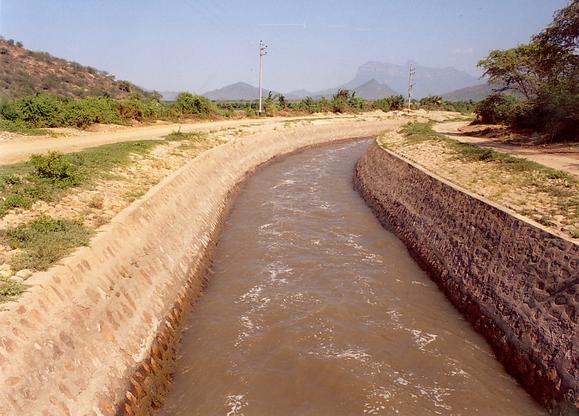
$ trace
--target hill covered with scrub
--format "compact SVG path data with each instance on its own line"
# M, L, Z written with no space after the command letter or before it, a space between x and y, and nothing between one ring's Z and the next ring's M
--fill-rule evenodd
M42 92L70 98L83 98L91 96L106 96L119 99L137 95L146 96L147 92L128 81L115 80L114 76L103 71L53 56L46 52L37 52L26 49L21 42L0 37L0 98L4 99L17 98Z

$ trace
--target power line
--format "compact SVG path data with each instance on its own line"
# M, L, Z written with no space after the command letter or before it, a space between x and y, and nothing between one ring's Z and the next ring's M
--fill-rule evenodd
M267 45L261 40L260 39L259 48L259 114L261 114L262 110L262 82L263 62L263 58L267 53Z

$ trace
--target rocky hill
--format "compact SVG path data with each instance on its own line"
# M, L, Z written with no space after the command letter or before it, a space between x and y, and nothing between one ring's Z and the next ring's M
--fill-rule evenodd
M377 81L373 79L359 86L354 89L355 95L368 100L375 100L394 95L398 95L399 94L388 86L389 85L382 84Z
M471 101L475 102L483 100L485 98L493 92L493 88L488 84L480 84L455 90L447 93L442 96L445 100L450 101Z
M375 80L379 83L387 85L395 91L405 94L407 90L410 64L414 65L416 70L414 79L415 83L414 92L414 97L419 98L425 97L431 95L440 95L457 89L471 86L480 83L480 80L474 76L467 73L451 67L441 68L435 68L423 66L414 62L410 61L403 65L398 65L390 63L371 61L364 64L359 67L354 79L344 85L343 88L354 89L368 81Z
M114 76L103 71L53 56L46 52L39 52L28 50L19 42L0 38L0 97L11 98L16 98L43 92L74 98L80 98L90 96L109 96L115 98L125 98L132 95L148 95L144 90L127 81L115 80Z
M259 88L243 82L238 82L215 90L209 91L202 95L212 100L221 101L231 101L254 100L259 99ZM270 91L266 89L262 89L262 95L265 99ZM273 96L279 93L272 91Z

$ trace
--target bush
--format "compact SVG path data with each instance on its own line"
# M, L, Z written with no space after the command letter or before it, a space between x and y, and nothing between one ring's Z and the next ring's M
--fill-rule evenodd
M257 116L257 113L255 109L251 107L247 107L243 110L245 111L245 116L249 118L252 118Z
M20 121L25 123L31 127L58 127L63 125L63 116L66 111L67 100L62 98L47 94L39 94L35 96L24 97L6 104L1 108L0 113L5 119L16 122Z
M84 99L70 102L65 113L65 125L85 128L94 123L117 124L122 124L119 108L120 108L119 102L107 97L91 97Z
M46 156L38 155L34 155L29 159L34 168L34 174L41 178L46 178L55 181L69 181L73 183L78 182L78 173L75 167L64 155L56 152L49 152Z
M442 97L440 96L429 96L423 98L419 100L419 107L428 110L437 110L442 108L444 103Z
M159 116L161 112L161 105L159 102L152 100L145 101L134 98L119 101L119 113L121 118L126 121L133 120L142 121L155 118Z
M350 99L353 98L349 90L345 89L341 89L332 97L332 111L338 113L344 113L350 111Z
M404 99L402 95L393 96L387 97L374 101L373 106L375 109L379 109L385 112L391 111L400 110L404 107Z
M206 98L201 96L197 96L187 92L178 94L174 106L182 115L193 115L205 117L218 113L217 106L213 102Z
M474 111L477 116L477 121L481 123L494 124L509 124L514 119L516 104L515 98L509 95L499 93L495 93L490 95L480 102L479 102Z
M0 237L13 249L20 249L24 251L12 257L10 263L13 270L29 269L38 270L45 270L54 263L70 253L77 247L87 245L92 235L93 231L84 226L80 221L74 221L63 219L55 219L48 217L40 217L27 224L22 224L16 227L7 229L0 233Z

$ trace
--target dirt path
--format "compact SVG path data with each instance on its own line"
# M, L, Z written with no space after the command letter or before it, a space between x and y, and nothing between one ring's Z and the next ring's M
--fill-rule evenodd
M561 146L547 146L541 147L512 144L493 138L472 136L465 134L460 130L469 124L460 120L459 122L447 122L433 125L434 130L458 141L473 144L527 159L555 169L567 172L579 179L579 147Z
M99 132L95 133L83 132L77 135L72 135L64 137L30 136L24 136L0 141L0 164L7 164L27 159L32 154L49 151L72 152L91 147L116 142L158 139L180 129L183 132L199 131L204 132L226 129L233 129L243 127L268 127L288 123L298 123L302 121L312 123L328 123L374 119L389 118L387 114L379 112L373 112L356 116L348 115L320 115L300 117L275 117L260 119L246 119L213 121L193 123L179 123L139 127L121 128L111 132Z

